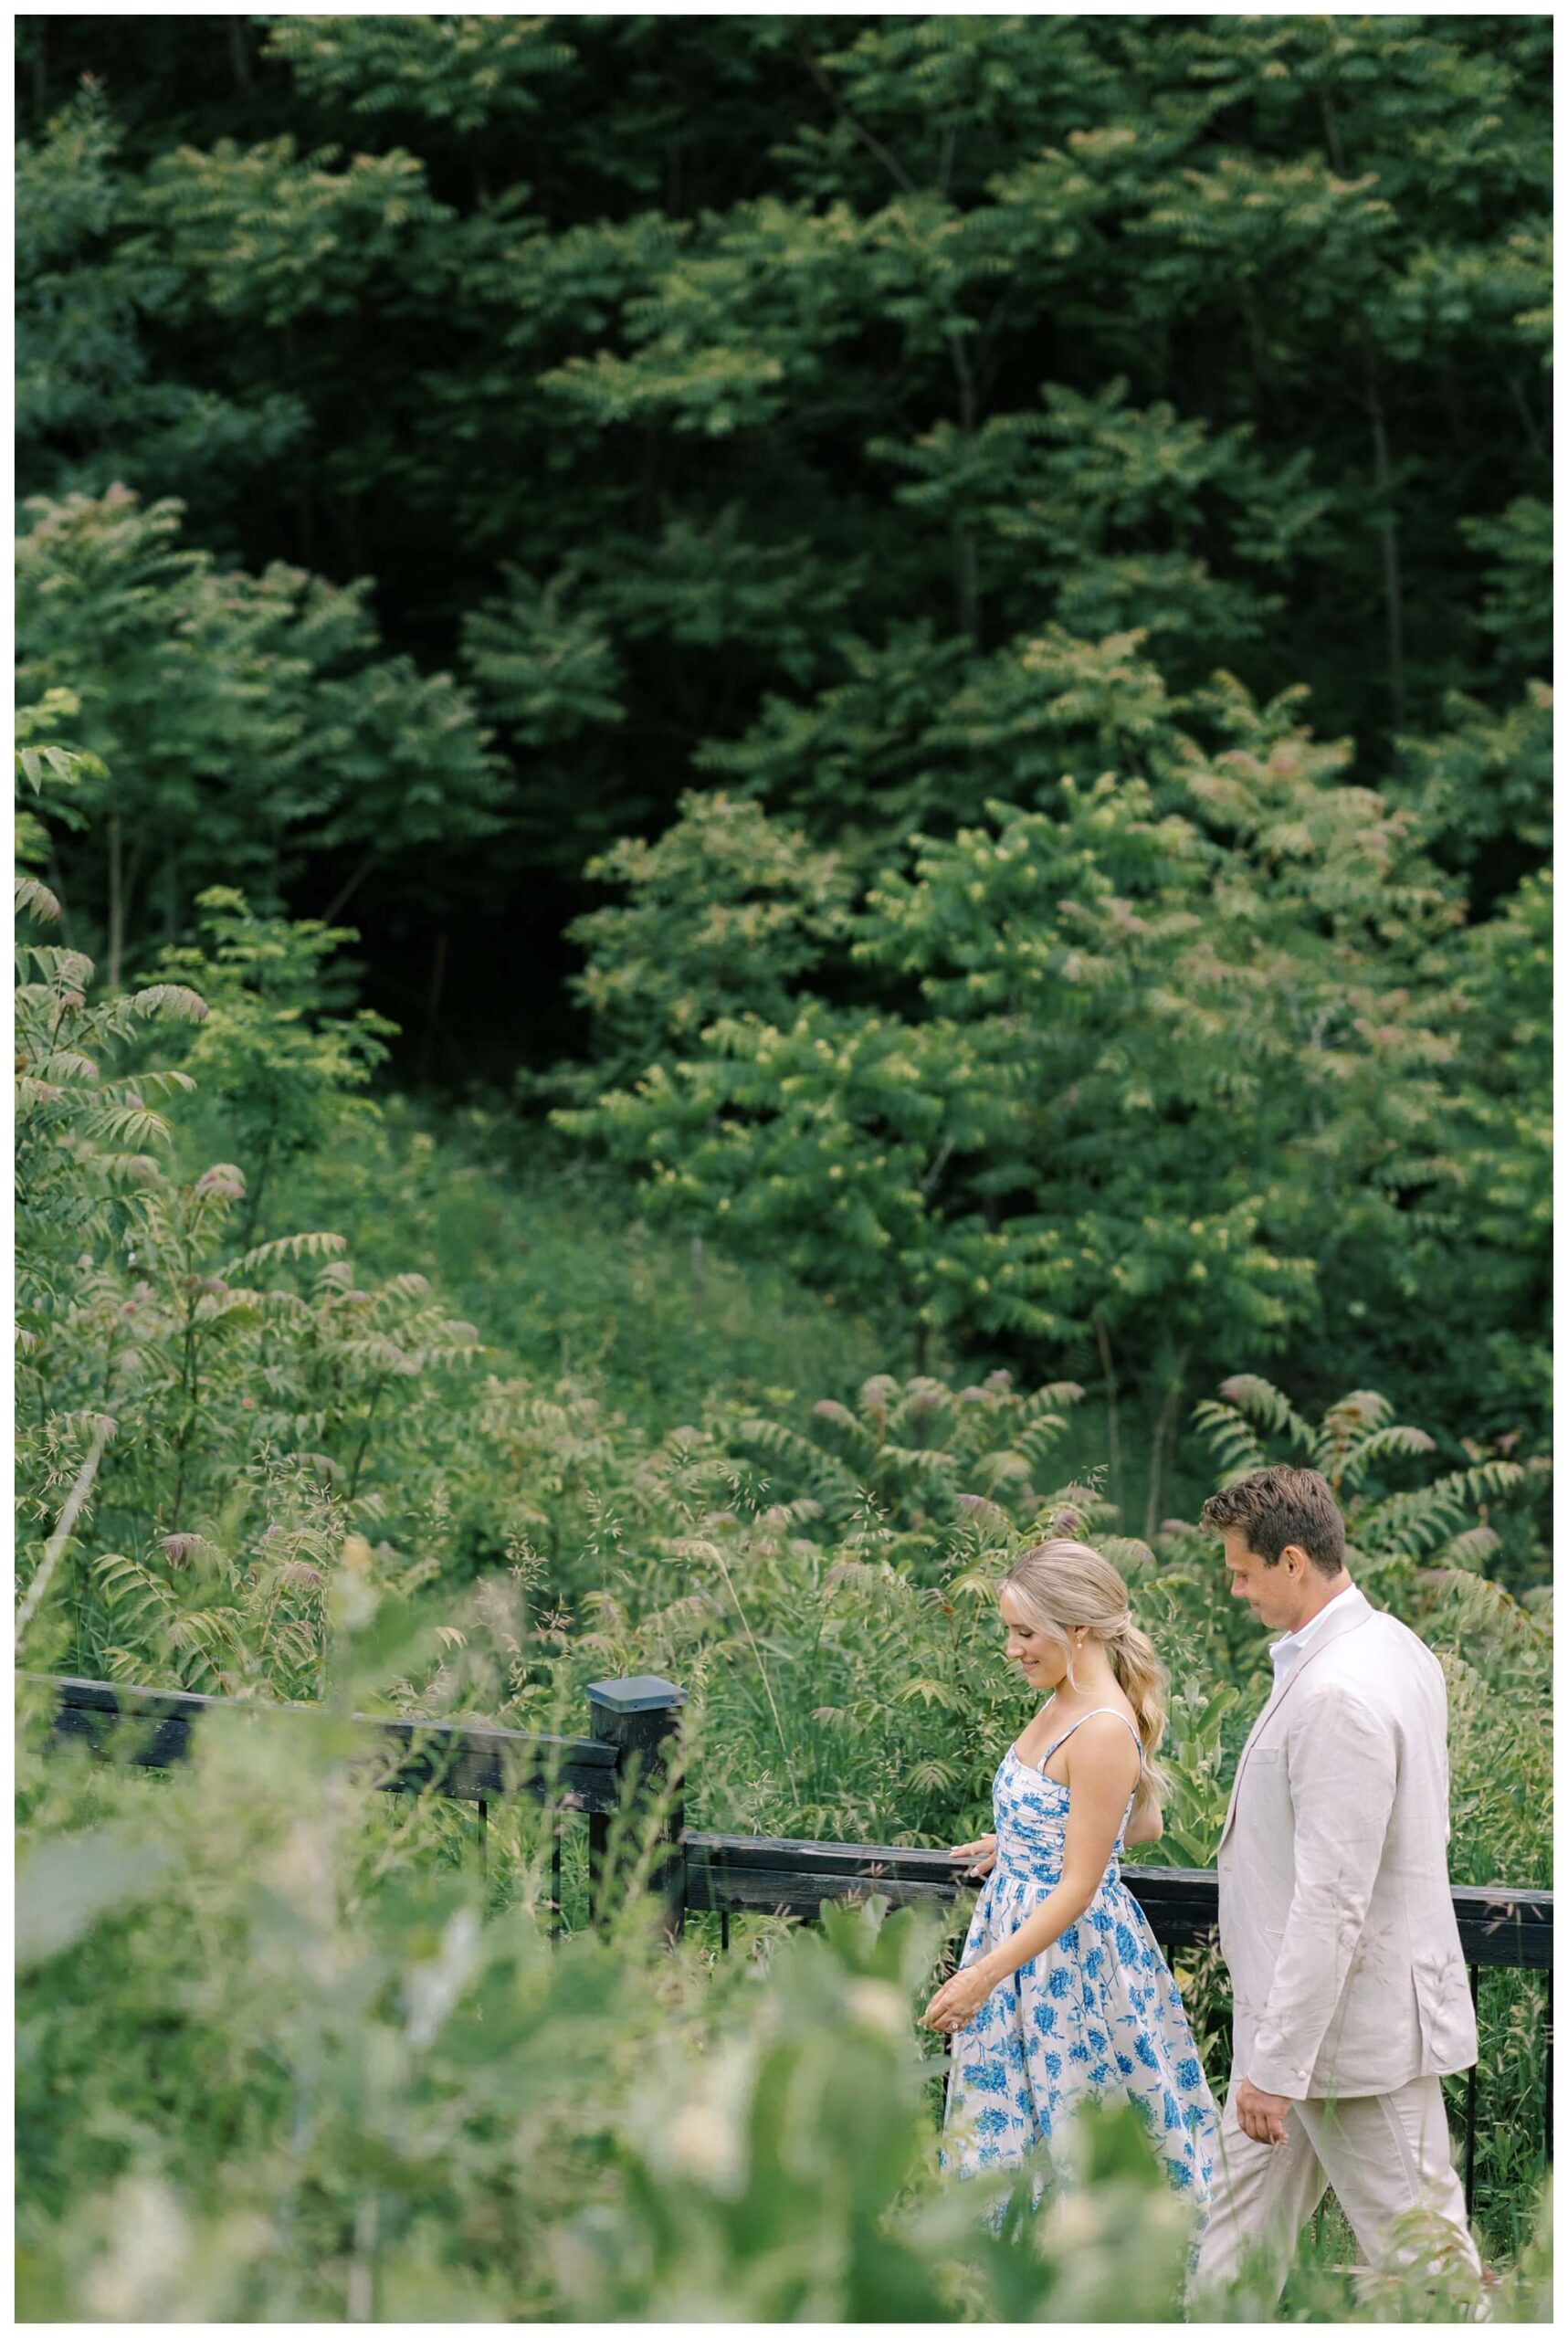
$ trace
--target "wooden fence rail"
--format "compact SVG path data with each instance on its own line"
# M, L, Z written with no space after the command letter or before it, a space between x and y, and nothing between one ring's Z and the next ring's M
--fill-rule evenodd
M689 1829L685 1836L689 1909L784 1912L810 1921L824 1900L875 1889L896 1904L953 1901L967 1888L945 1853L921 1849L709 1834ZM1552 1968L1552 1895L1547 1891L1456 1887L1452 1894L1466 1962L1470 1967ZM1121 1878L1141 1905L1156 1936L1169 1949L1203 1942L1217 1924L1217 1878L1214 1870L1122 1866Z
M686 1691L654 1675L589 1685L590 1736L574 1739L415 1719L351 1716L346 1724L352 1750L361 1750L374 1784L387 1791L437 1794L477 1804L482 1859L489 1800L521 1792L553 1806L552 1928L560 1927L562 1812L587 1816L591 1912L613 1887L611 1819L626 1815L625 1837L635 1845L639 1809L659 1836L649 1880L663 1901L666 1931L678 1936L689 1912L718 1913L725 1949L734 1913L774 1913L815 1922L825 1901L877 1892L896 1905L954 1902L973 1888L942 1850L714 1834L685 1827L681 1797L680 1716ZM52 1677L54 1733L139 1765L164 1769L187 1755L196 1722L217 1711L330 1728L334 1719L322 1707L269 1704ZM1545 2153L1552 2157L1553 1895L1550 1890L1498 1886L1455 1888L1452 1898L1474 1998L1482 1969L1521 1969L1546 1974ZM1202 1943L1217 1924L1217 1878L1214 1871L1123 1866L1122 1877L1166 1951ZM1473 2207L1478 2080L1473 2068L1467 2080L1466 2203Z
M606 1815L618 1808L624 1789L618 1747L612 1742L523 1733L499 1729L355 1715L346 1722L369 1759L380 1755L385 1766L374 1783L389 1791L434 1791L447 1797L482 1802L514 1792L557 1796L570 1807ZM135 1765L165 1768L187 1755L195 1722L212 1714L251 1714L271 1724L285 1717L296 1726L342 1727L344 1722L324 1707L247 1701L193 1693L148 1690L68 1678L56 1680L55 1735L81 1740Z

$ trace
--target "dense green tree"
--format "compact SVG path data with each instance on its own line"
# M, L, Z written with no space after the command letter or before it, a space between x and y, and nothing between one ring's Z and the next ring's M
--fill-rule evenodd
M621 890L622 898L581 918L572 931L589 960L579 988L595 1025L594 1085L638 1075L662 1050L691 1048L717 1018L750 1014L774 1024L788 1018L796 985L850 933L851 875L838 853L814 848L796 827L773 820L752 803L694 792L682 801L679 818L655 844L627 837L589 866L590 878Z
M356 874L377 863L407 874L415 853L492 831L500 823L500 778L465 696L447 675L421 675L406 657L384 658L363 584L343 588L276 563L258 576L225 567L183 541L178 504L141 505L130 490L114 487L99 498L36 499L18 548L18 650L23 690L40 694L82 674L79 739L100 761L77 795L91 824L85 842L61 846L72 907L105 936L109 983L120 983L129 938L157 918L171 942L183 934L202 888L220 879L241 881L275 905L311 856L351 855Z
M1484 583L1509 539L1533 538L1548 491L1549 21L1539 17L609 19L394 18L217 19L173 36L158 20L57 19L26 34L21 216L25 490L132 488L187 498L199 540L378 584L394 640L432 664L462 655L520 772L497 884L569 877L620 832L660 822L696 774L818 719L889 658L948 670L1054 625L1089 641L1143 627L1178 691L1226 664L1264 698L1305 679L1329 732L1357 734L1368 780L1382 785L1443 732L1456 841L1517 882L1514 837L1489 816L1500 763L1473 736L1542 675L1540 582L1521 604ZM894 677L858 776L925 766ZM236 482L287 457L283 491L238 500ZM773 810L806 807L777 760ZM84 67L101 87L67 103Z
M1069 1364L1121 1352L1130 1381L1179 1383L1188 1366L1343 1334L1375 1351L1382 1309L1407 1312L1419 1289L1410 1206L1444 1196L1446 1082L1459 1049L1460 1008L1444 952L1459 913L1455 891L1424 857L1411 816L1345 781L1346 749L1312 741L1286 706L1258 710L1234 684L1200 705L1211 746L1164 714L1147 740L1149 770L1056 783L1048 811L992 800L984 825L919 841L912 872L888 869L868 891L850 927L851 958L880 989L871 1004L835 1003L831 943L816 941L808 995L782 1017L738 997L699 1032L672 1014L643 1079L566 1122L652 1168L665 1200L700 1223L772 1249L864 1304L902 1303L919 1323L973 1340L1016 1337ZM690 926L662 902L650 866L629 859L606 871L629 888L645 957L677 991L698 974ZM600 986L616 979L616 924L584 932Z
M1528 879L1492 919L1465 934L1458 963L1463 1075L1445 1123L1446 1147L1422 1233L1422 1291L1440 1294L1454 1332L1435 1353L1415 1311L1403 1311L1389 1329L1406 1374L1423 1374L1453 1417L1466 1416L1472 1433L1549 1449L1552 1420L1552 886L1546 875Z
M146 321L178 300L178 279L153 243L137 234L131 177L117 165L121 135L101 87L91 80L36 141L23 141L17 157L16 417L18 476L34 488L95 493L130 472L144 492L196 495L210 522L228 514L275 463L294 454L310 427L310 411L296 395L262 376L219 392L160 362L148 342Z

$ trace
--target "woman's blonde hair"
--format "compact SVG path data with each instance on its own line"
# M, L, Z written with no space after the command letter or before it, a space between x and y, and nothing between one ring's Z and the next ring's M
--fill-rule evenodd
M1080 1628L1104 1641L1115 1678L1132 1708L1144 1756L1132 1809L1135 1817L1161 1807L1169 1780L1155 1760L1167 1722L1166 1674L1152 1641L1131 1618L1126 1583L1112 1564L1090 1546L1070 1538L1045 1540L1021 1553L1003 1578L1032 1627L1060 1643L1067 1656L1068 1680L1077 1687L1072 1669L1072 1633Z

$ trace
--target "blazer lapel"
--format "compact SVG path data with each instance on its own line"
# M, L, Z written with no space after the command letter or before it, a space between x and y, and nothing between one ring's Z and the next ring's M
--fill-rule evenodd
M1353 1586L1350 1596L1329 1620L1283 1680L1277 1681L1245 1743L1238 1759L1219 1845L1222 1848L1234 1823L1240 1784L1248 1759L1264 1729L1309 1668L1325 1649L1348 1632L1360 1627L1374 1611L1363 1594Z

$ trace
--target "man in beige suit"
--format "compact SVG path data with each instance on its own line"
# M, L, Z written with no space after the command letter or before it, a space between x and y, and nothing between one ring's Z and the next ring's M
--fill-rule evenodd
M1279 2293L1301 2227L1331 2183L1365 2258L1377 2269L1429 2267L1476 2291L1481 2273L1452 2159L1439 2079L1475 2061L1477 2032L1446 1867L1448 1830L1446 1686L1436 1658L1401 1622L1371 1606L1346 1573L1344 1525L1327 1482L1314 1471L1280 1466L1253 1473L1206 1501L1201 1522L1223 1536L1231 1591L1273 1630L1274 1690L1242 1750L1218 1854L1220 1943L1234 1988L1234 2059L1215 2175L1213 2207L1196 2270L1195 2291L1227 2280L1249 2262Z

